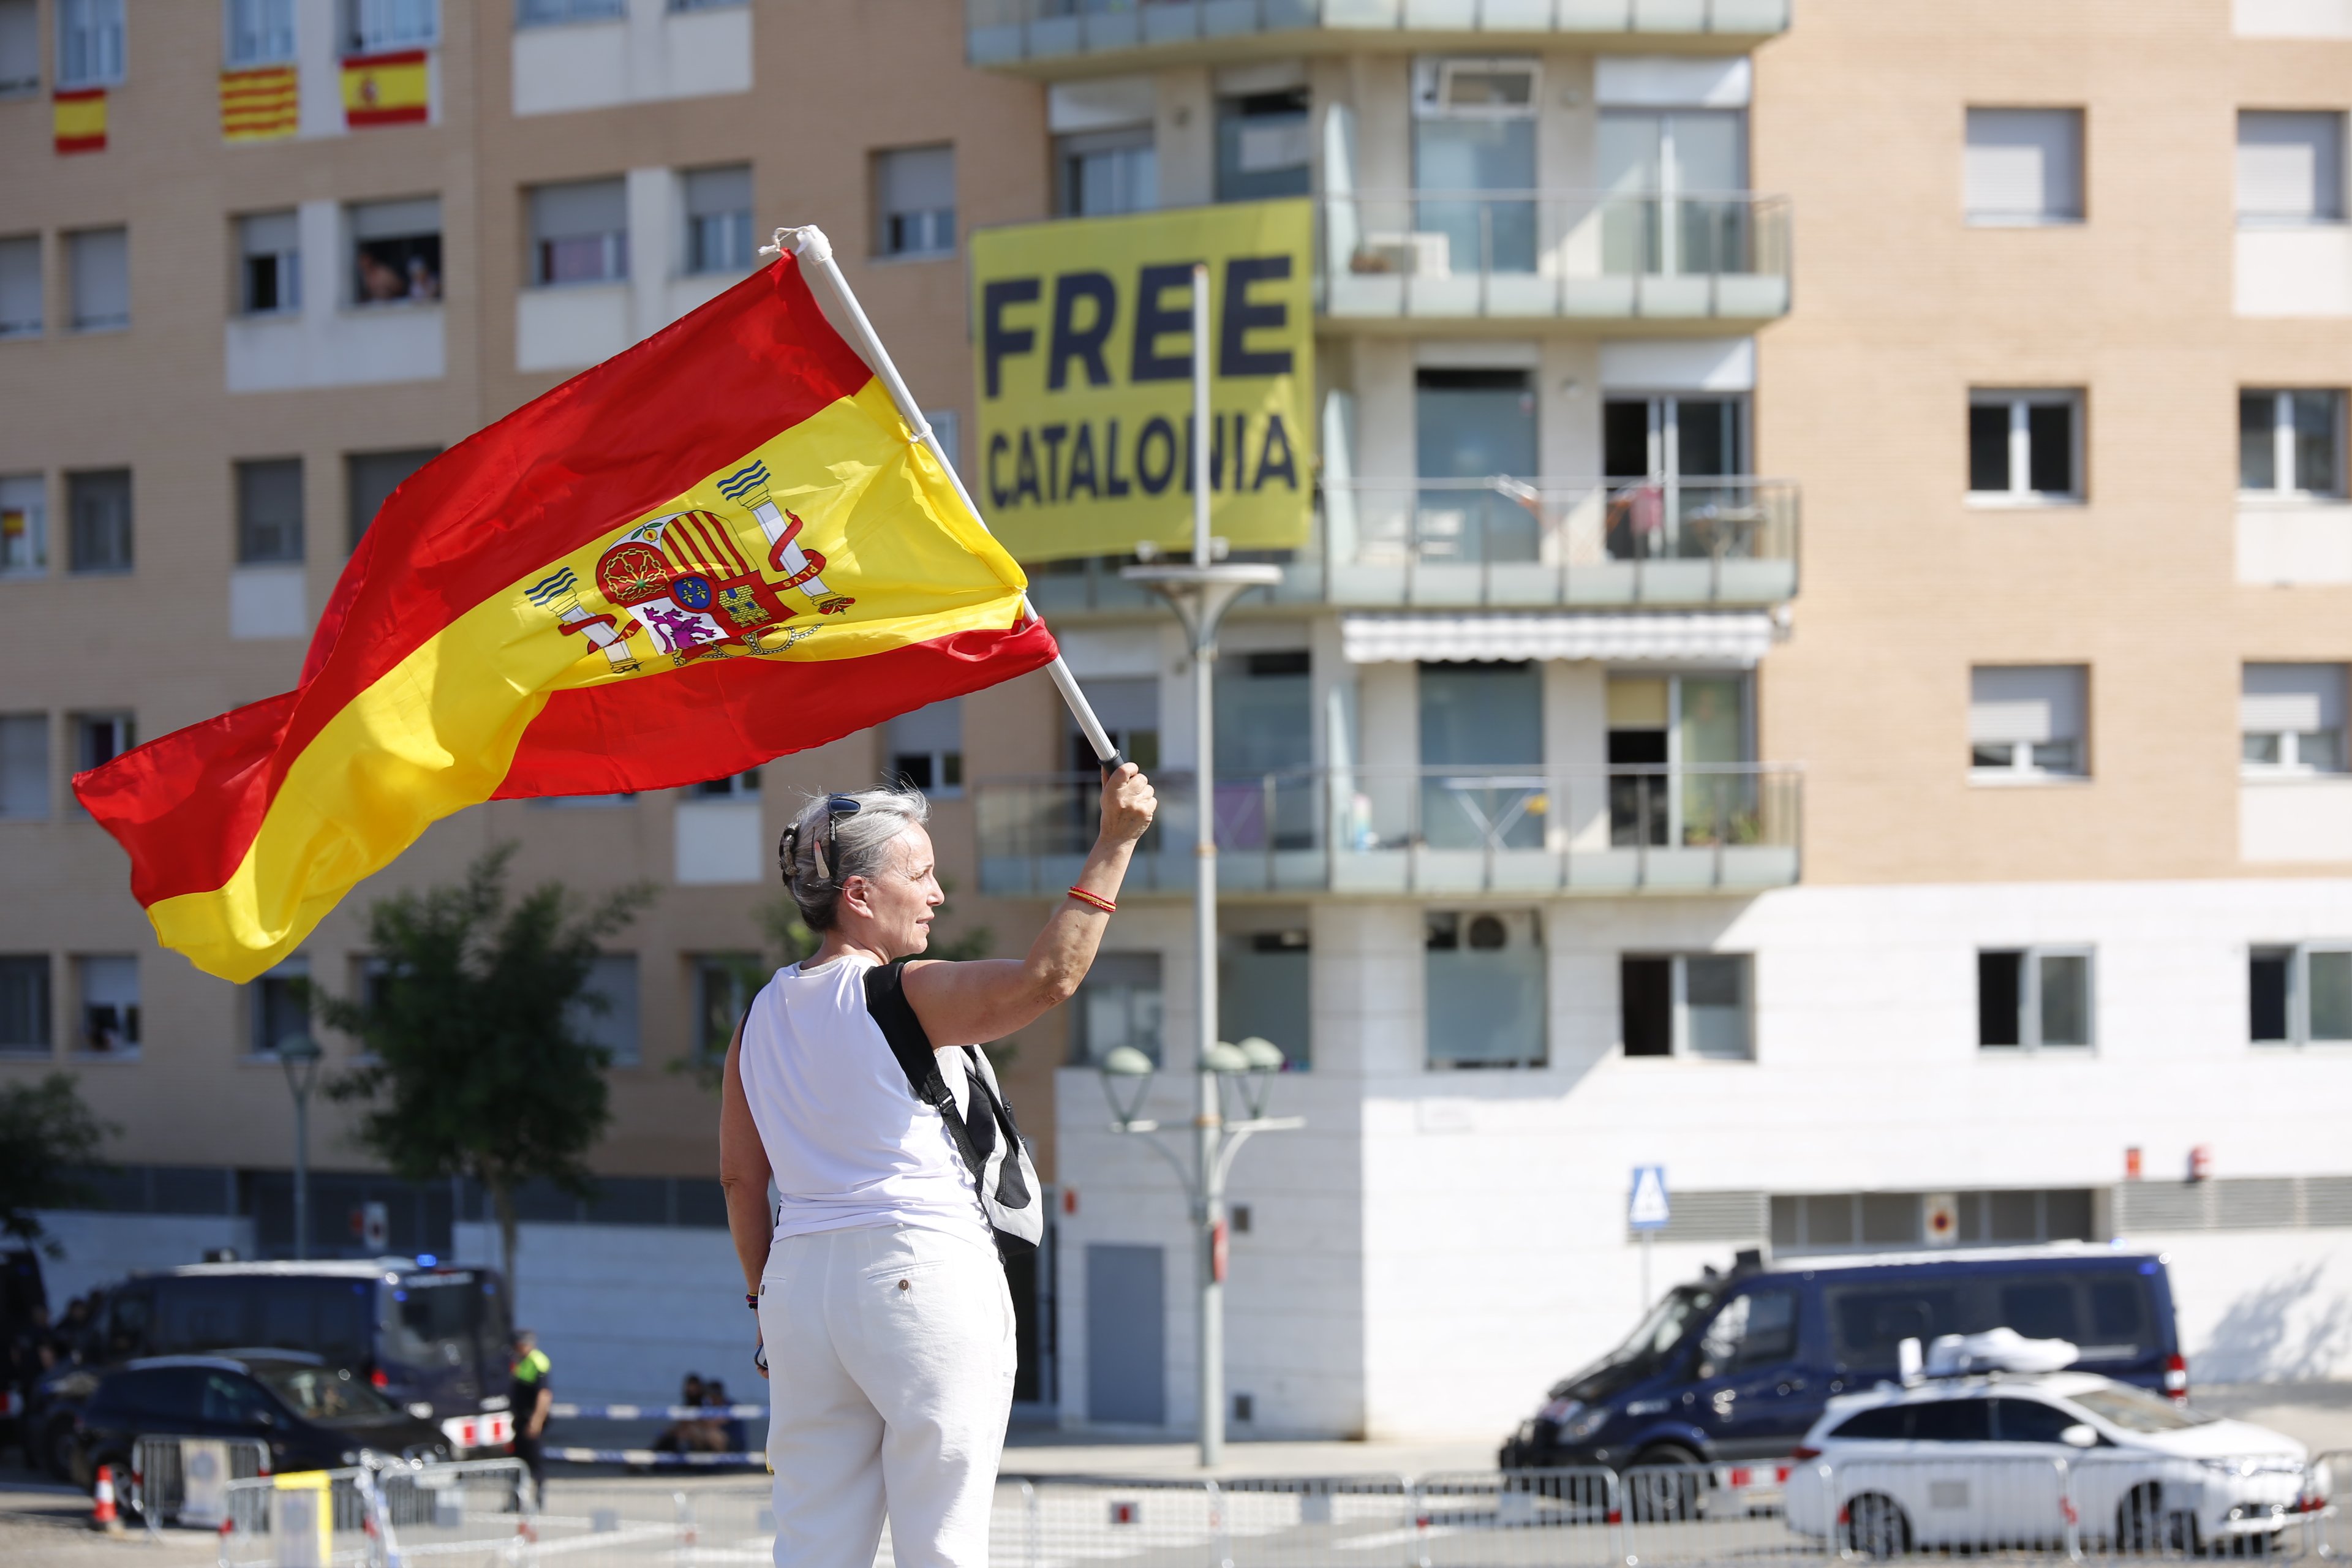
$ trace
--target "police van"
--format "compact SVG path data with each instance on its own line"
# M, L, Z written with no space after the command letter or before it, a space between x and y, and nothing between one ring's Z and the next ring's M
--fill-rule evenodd
M2079 1347L2077 1368L2184 1400L2188 1383L2165 1262L2159 1255L2079 1245L1864 1257L1806 1257L1771 1265L1746 1253L1728 1276L1709 1276L1670 1290L1618 1350L1550 1388L1544 1405L1502 1445L1503 1468L1720 1464L1785 1457L1820 1417L1831 1397L1898 1377L1901 1342L2007 1327L2028 1338L2068 1340Z

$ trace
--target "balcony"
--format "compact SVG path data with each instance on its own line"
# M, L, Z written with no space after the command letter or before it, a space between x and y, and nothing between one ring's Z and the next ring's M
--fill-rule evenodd
M1323 486L1317 539L1283 563L1282 582L1245 603L1328 605L1341 608L1759 608L1787 602L1797 592L1800 494L1796 482L1776 479L1671 477L1632 480L1566 479L1360 480ZM1140 613L1160 604L1154 596L1118 577L1115 563L1083 560L1033 568L1030 596L1049 621L1070 615Z
M1790 214L1787 198L1744 192L1665 195L1654 194L1416 191L1328 196L1324 201L1318 310L1329 320L1351 323L1488 321L1759 324L1787 314L1790 302Z
M1228 895L1510 896L1744 893L1792 885L1800 873L1801 776L1792 767L1750 764L1494 771L1438 768L1309 769L1220 779L1214 795L1221 891ZM1076 879L1095 834L1100 779L1076 774L984 781L975 790L982 892L996 896L1054 895ZM1191 895L1199 791L1189 774L1158 776L1160 816L1139 846L1123 892L1128 896Z
M1743 50L1790 27L1791 0L967 0L968 58L972 65L1047 72L1062 66L1100 69L1314 48L1419 48L1464 46L1532 47L1566 38L1643 42L1654 47Z

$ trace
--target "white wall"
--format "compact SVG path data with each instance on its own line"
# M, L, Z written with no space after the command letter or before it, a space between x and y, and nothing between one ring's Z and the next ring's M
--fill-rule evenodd
M2233 30L2238 37L2293 38L2352 38L2352 0L2233 0Z
M2252 863L2302 863L2352 862L2352 781L2341 778L2247 779L2240 784L2241 855Z
M625 18L516 29L512 39L511 89L515 114L530 116L665 100L748 92L753 85L751 8L750 5L673 13L664 0L630 0Z
M2235 310L2240 316L2330 316L2352 314L2352 229L2340 226L2240 229L2235 236Z
M2237 580L2242 584L2252 585L2352 583L2352 506L2328 502L2284 501L2272 504L2242 504L2237 515Z
M1276 1112L1307 1114L1311 1131L1262 1139L1240 1157L1235 1195L1258 1182L1265 1214L1295 1215L1244 1268L1237 1253L1227 1327L1234 1389L1255 1393L1268 1426L1342 1435L1501 1437L1554 1380L1622 1339L1638 1309L1640 1254L1622 1228L1631 1167L1663 1162L1676 1190L1918 1191L2112 1185L2136 1146L2152 1172L2182 1170L2191 1146L2209 1145L2221 1177L2349 1173L2341 1108L2352 1104L2352 1047L2253 1047L2246 1039L2248 946L2352 936L2352 879L2242 880L2180 883L1797 888L1752 899L1592 899L1546 902L1550 1065L1536 1071L1429 1073L1423 1063L1422 905L1324 900L1314 909L1315 1072L1278 1083ZM2163 1237L2198 1376L2352 1376L2352 1232L2319 1229ZM1157 1241L1169 1248L1171 1421L1191 1419L1188 1253L1174 1182L1149 1152L1105 1132L1098 1088L1087 1074L1062 1075L1060 1180L1083 1196L1064 1240ZM1757 1061L1625 1058L1618 1049L1617 955L1712 949L1755 953ZM1976 951L2040 942L2095 944L2096 1048L2073 1053L1986 1053L1976 1045ZM1181 909L1121 915L1122 945L1165 943L1171 1040L1180 1041L1190 942ZM1083 1255L1065 1253L1064 1366L1071 1414L1083 1413ZM1735 1250L1730 1242L1662 1248L1656 1289ZM1180 1113L1181 1085L1162 1080L1160 1114ZM1277 1363L1292 1378L1277 1399L1264 1382Z

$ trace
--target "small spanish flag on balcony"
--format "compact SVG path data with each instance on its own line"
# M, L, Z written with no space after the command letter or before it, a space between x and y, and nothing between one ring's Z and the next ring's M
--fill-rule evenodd
M299 80L296 68L291 63L245 69L222 71L220 78L220 109L223 139L230 142L266 141L292 136L299 124Z
M409 478L382 506L323 610L296 689L167 734L75 778L76 795L130 854L131 887L163 942L213 975L247 982L291 952L349 890L394 859L436 821L486 800L653 790L724 777L1049 664L1056 649L1043 623L1025 613L1023 573L987 532L876 376L823 316L795 258L786 256L662 331L474 435Z
M108 98L105 87L57 90L53 102L54 151L60 155L101 151L108 146Z
M346 58L342 62L341 83L347 126L353 129L407 123L424 123L429 119L430 89L428 56L424 49Z

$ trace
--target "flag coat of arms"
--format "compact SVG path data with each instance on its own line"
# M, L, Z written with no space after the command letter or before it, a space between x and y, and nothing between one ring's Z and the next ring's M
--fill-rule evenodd
M425 123L429 118L431 97L431 68L426 50L415 49L347 58L342 61L341 82L347 128L357 129L404 123Z
M657 335L564 384L437 458L397 489L374 519L323 613L295 690L163 736L74 780L78 798L131 854L132 887L162 942L211 973L245 982L289 954L352 886L394 860L436 820L488 799L644 791L719 778L1047 664L1056 652L1045 626L1026 613L1022 572L981 524L867 366L823 319L796 259L785 257Z

